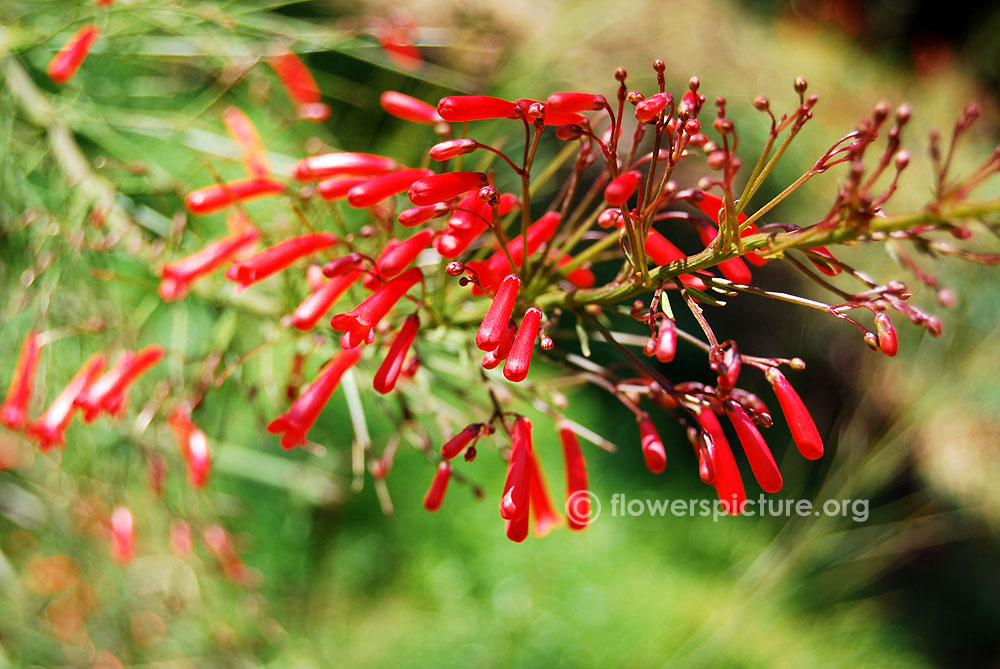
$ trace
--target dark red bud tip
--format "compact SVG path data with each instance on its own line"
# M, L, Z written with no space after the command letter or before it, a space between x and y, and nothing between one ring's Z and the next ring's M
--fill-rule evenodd
M604 194L604 198L607 204L615 207L624 205L636 190L641 180L642 176L640 172L634 170L620 175L611 181L605 189Z
M898 350L898 345L896 333L889 317L887 314L881 312L875 315L875 325L879 350L889 357L894 357Z
M454 139L441 142L435 145L429 150L429 154L432 159L439 161L445 161L457 156L474 152L478 147L478 143L472 139L465 138L463 139Z
M432 512L436 511L440 508L450 480L452 469L448 461L441 462L433 479L430 487L423 501L423 505L427 510Z
M458 122L502 118L517 118L521 112L515 103L499 98L487 96L473 96L454 96L442 98L439 102L437 109L438 114L447 121Z
M824 449L822 441L817 429L807 409L797 393L781 372L775 368L771 368L766 373L766 378L773 388L797 447L804 457L811 460L819 459L823 455Z
M474 189L478 189L487 184L487 179L485 174L478 172L451 172L424 178L416 181L410 186L408 194L411 201L417 206L432 205L452 198Z
M665 450L659 435L651 419L646 415L641 418L639 424L642 450L645 461L648 468L652 473L657 474L661 473L665 469L667 461Z
M555 133L556 138L563 141L571 141L577 139L583 135L583 129L578 125L562 125L557 127Z

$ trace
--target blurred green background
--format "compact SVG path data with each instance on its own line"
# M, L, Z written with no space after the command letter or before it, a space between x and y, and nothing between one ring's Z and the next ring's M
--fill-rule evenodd
M614 91L613 69L627 66L632 88L653 87L652 58L663 58L673 91L697 73L707 96L725 95L748 158L763 144L767 128L749 103L761 93L783 108L794 103L791 78L802 74L820 98L815 119L792 147L759 202L778 192L883 98L915 108L904 142L915 156L892 211L918 208L931 193L926 131L948 130L967 100L979 100L984 116L961 148L960 172L981 161L997 143L995 12L986 3L961 20L931 21L920 4L823 1L785 3L565 2L404 3L119 1L97 17L106 34L76 78L62 89L48 82L43 68L67 35L96 14L90 2L6 1L0 11L0 291L0 380L7 384L22 337L33 327L56 332L43 354L36 394L49 400L90 352L158 343L168 348L167 360L137 385L126 421L72 426L66 450L46 457L12 433L0 432L0 607L0 653L13 666L91 664L106 650L126 664L168 666L907 666L997 666L999 629L1000 449L996 274L990 267L921 259L960 299L941 314L946 334L935 340L900 322L901 354L892 361L869 351L848 325L744 297L710 317L720 333L755 355L801 355L810 367L792 378L828 440L824 460L807 464L796 453L781 419L768 435L787 483L779 498L870 499L869 518L791 518L611 517L611 498L710 498L680 427L658 417L671 464L661 477L643 467L634 421L594 389L571 392L568 415L620 446L612 455L584 443L591 483L605 510L591 528L511 544L495 509L505 469L493 448L460 469L486 491L482 500L455 483L438 514L420 506L432 470L395 405L360 389L375 452L400 435L404 441L388 481L395 513L385 516L371 482L352 492L351 421L344 390L338 392L310 435L323 450L284 452L262 426L286 407L284 391L293 354L307 353L307 380L336 348L328 329L297 337L279 323L308 290L294 272L235 298L220 276L206 279L186 301L166 305L157 297L156 267L224 233L224 215L185 219L182 198L189 189L241 174L218 117L228 103L242 107L257 123L277 169L320 146L383 153L416 165L435 135L382 113L377 95L391 88L431 101L454 91L541 98L556 90ZM205 493L188 490L171 434L157 421L146 429L143 410L194 391L211 355L230 365L253 354L222 386L209 390L194 416L213 444L213 476ZM48 612L52 601L31 588L30 563L53 554L71 554L93 592L83 637L59 638ZM272 43L292 45L311 67L334 113L324 125L304 127L288 119L287 101L259 56ZM202 548L182 560L167 549L168 526L176 518L225 525L255 578L250 589L228 582ZM88 520L126 502L137 516L139 557L126 569L114 566ZM412 17L425 64L413 73L393 63L372 35L381 17L403 22ZM923 287L878 249L847 248L837 254L884 280L899 277L913 285L915 302L934 310L935 291ZM111 182L117 202L141 228L108 252L97 249L117 228L93 226L90 207ZM818 178L775 211L775 220L807 221L824 212L840 173ZM537 448L558 501L563 491L561 455L550 419L532 413ZM472 398L459 387L441 413L416 401L417 421L438 441ZM299 225L285 202L248 205L276 239ZM64 149L55 126L71 130L93 177L66 176ZM148 492L146 461L152 451L167 456L172 469L162 501ZM670 378L706 378L699 352L671 364ZM760 282L785 289L799 282L786 268L768 266ZM428 343L428 366L447 370L448 339ZM306 201L305 216L328 217L327 208ZM503 126L485 123L475 136L495 137ZM1000 192L995 179L978 193L983 200ZM414 395L436 379L422 372ZM612 358L605 344L594 343L598 359ZM24 101L38 92L49 110Z

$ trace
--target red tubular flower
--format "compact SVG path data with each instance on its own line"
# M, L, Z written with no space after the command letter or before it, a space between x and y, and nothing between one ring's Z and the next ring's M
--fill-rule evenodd
M151 345L136 353L124 351L113 367L88 386L76 398L75 403L83 412L85 422L92 423L102 411L113 415L119 413L124 406L125 395L129 386L150 368L159 362L163 356L163 349L158 346Z
M596 278L592 271L588 267L584 266L575 269L566 275L566 279L575 286L579 288L589 288L596 284ZM573 257L568 254L564 254L557 262L557 267L561 268L572 261Z
M818 459L823 456L824 448L821 438L812 418L798 394L780 371L775 368L769 368L766 373L766 378L773 388L789 427L791 433L798 449L805 458L812 460Z
M674 261L681 260L688 256L656 230L651 229L646 239L645 249L649 257L658 265L664 265ZM704 282L696 276L689 274L682 274L677 277L683 285L700 290L706 290Z
M649 122L657 118L671 100L672 96L668 93L658 93L638 103L635 109L635 118L641 122Z
M255 243L260 237L259 231L252 226L209 244L201 250L191 255L164 265L161 271L160 295L166 301L178 300L186 296L192 283L199 278L212 272L233 258L237 253Z
M113 510L110 519L111 547L111 553L114 560L123 565L129 563L135 556L135 531L133 515L127 507L119 506Z
M386 112L398 118L416 123L434 125L445 121L433 106L420 100L396 91L384 91L380 97L380 104Z
M317 123L327 120L331 114L332 110L328 105L322 102L300 104L297 108L298 117L302 120Z
M506 521L505 526L506 537L516 543L522 542L526 539L529 532L529 526L530 514L525 514L524 516Z
M28 425L28 433L38 440L42 451L46 451L55 445L63 446L65 442L64 432L72 420L77 397L94 381L105 365L105 358L100 355L94 355L89 358L47 409L41 418Z
M248 173L257 178L265 178L270 172L270 166L266 156L266 152L258 132L250 119L242 110L232 106L225 109L222 116L225 127L236 143L240 145L244 153L244 162Z
M744 486L730 446L715 414L710 408L702 408L697 417L700 424L712 439L715 451L715 468L714 485L719 499L723 504L727 513L731 515L739 515L743 510L746 497Z
M416 205L430 205L450 199L471 190L478 189L487 184L487 179L485 174L478 172L451 172L428 177L415 181L410 187L408 193L409 199Z
M888 315L882 312L876 314L874 319L878 341L879 350L889 357L894 357L898 350L898 346L896 333Z
M395 65L405 70L414 71L420 68L423 61L420 51L412 42L411 33L414 27L412 23L406 24L394 23L386 21L381 23L376 31L376 36L380 44Z
M500 516L506 520L514 520L527 517L529 509L530 489L530 468L532 456L532 448L531 423L525 416L518 416L514 424L512 435L512 446L503 495L500 504Z
M478 142L472 139L464 138L443 141L436 144L429 150L428 155L433 159L439 161L445 161L457 156L475 152L479 146Z
M450 210L446 204L442 203L438 203L433 205L428 205L415 207L405 210L399 214L398 219L399 223L406 227L413 227L424 223L447 214Z
M525 313L514 340L503 370L504 376L512 382L519 382L524 380L528 373L533 349L540 325L542 313L537 307L531 307Z
M483 423L475 423L467 426L442 446L441 451L441 455L447 460L451 460L461 453L471 442L480 436L484 428Z
M484 262L469 262L467 266L476 271L484 290L489 294L495 291L501 279L509 269L509 261L506 255L502 250L498 250ZM537 252L542 245L553 237L558 227L561 217L560 212L552 211L542 215L537 221L529 226L527 230L528 247L526 252L530 256ZM520 268L523 257L523 249L524 241L522 236L518 235L507 243L507 249L516 268ZM478 290L474 290L473 294L478 294ZM499 249L499 242L495 246Z
M292 325L300 330L305 331L312 329L323 315L327 313L333 305L355 281L365 273L360 269L352 269L346 273L334 277L319 287L296 308L292 315Z
M554 508L536 452L532 450L530 455L529 472L529 493L530 501L529 505L534 522L536 536L543 537L550 531L561 523L561 517Z
M356 187L369 181L369 177L350 177L348 178L334 178L321 181L317 186L317 192L325 199L329 201L338 201L346 199L350 191Z
M513 310L521 284L520 278L514 274L509 274L502 281L495 297L476 335L476 344L482 351L492 351L498 347L505 332Z
M296 54L289 52L283 52L269 58L268 63L272 68L291 99L298 105L310 104L320 102L320 90L314 78L308 68Z
M445 97L440 100L437 109L438 114L448 122L458 122L502 118L518 118L520 111L516 104L510 101L499 98L487 96L467 95L469 96L455 96Z
M30 331L23 340L19 356L4 404L0 406L0 423L13 430L20 430L28 423L28 411L38 359L40 347L38 334Z
M422 251L428 247L437 233L430 229L424 229L404 241L388 244L376 260L375 267L376 273L366 274L363 280L363 285L372 291L379 286L381 281L389 280L397 276L413 262Z
M602 109L606 103L605 96L579 92L564 92L550 95L547 100L547 112L550 110L554 112L569 114Z
M403 366L404 361L417 333L419 326L419 317L414 313L408 317L394 339L384 360L374 376L373 386L376 391L382 394L387 394L393 390Z
M280 442L282 447L287 450L305 444L307 433L314 423L336 389L344 373L360 359L361 351L357 347L344 350L324 367L313 382L292 404L288 411L271 421L266 428L269 433L276 434L283 433Z
M676 349L676 324L672 319L666 318L661 321L654 350L654 354L657 360L662 363L666 363L672 361L675 355Z
M375 177L351 189L347 195L348 203L352 206L358 208L370 207L388 198L408 190L414 181L434 175L432 170L420 168L409 168Z
M637 189L642 179L642 173L636 170L634 170L621 174L610 182L605 188L604 193L604 198L606 203L611 206L620 206L624 205Z
M436 511L440 508L450 480L452 469L451 464L447 461L442 461L439 465L428 491L425 496L423 502L425 509L432 512Z
M736 431L755 477L762 489L766 492L778 492L782 486L782 478L774 459L764 439L741 405L733 400L726 400L724 407L728 416Z
M190 408L185 403L177 407L168 417L168 421L175 434L183 457L187 465L187 472L189 484L195 489L202 489L207 481L211 465L208 440L205 433L194 424L190 416Z
M99 35L99 28L92 24L83 27L71 37L49 63L47 71L50 78L54 83L64 84L74 76L82 64Z
M237 180L210 186L193 191L186 197L185 202L190 212L196 215L203 215L213 213L242 202L261 197L281 194L286 189L282 183L273 179L253 177L247 179Z
M562 443L566 475L566 506L568 527L572 530L581 530L590 524L591 516L588 482L585 459L582 454L576 434L566 425L559 425L559 434Z
M398 166L395 160L387 157L373 154L361 153L342 152L323 154L309 157L299 160L294 167L293 174L294 178L300 181L311 181L334 176L377 176L395 170Z
M336 236L331 233L310 233L282 241L248 258L236 261L227 269L226 278L238 284L242 290L286 268L299 259L317 251L328 248L337 242Z
M345 331L345 337L348 348L354 348L367 341L374 328L411 287L422 279L422 272L417 268L411 268L398 277L382 286L353 310L351 312L335 315L330 322L334 330Z
M639 421L639 425L642 451L647 467L653 474L658 474L665 470L667 460L665 450L661 439L652 421L648 415L644 414Z
M517 330L517 324L513 319L509 319L498 346L493 350L486 353L483 357L481 363L483 368L488 369L493 369L506 359L510 352Z
M718 264L719 271L723 274L723 276L731 281L742 284L749 284L752 279L750 270L741 258L736 258L731 258ZM713 233L713 230L703 225L695 225L697 232L703 244L708 248L714 244L718 233Z

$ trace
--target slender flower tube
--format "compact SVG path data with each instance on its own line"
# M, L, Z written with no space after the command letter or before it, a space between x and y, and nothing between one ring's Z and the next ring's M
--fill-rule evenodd
M509 319L499 344L495 349L486 353L483 357L481 363L482 367L486 369L493 369L506 359L509 354L517 332L517 324L513 319Z
M271 421L267 427L267 431L273 434L283 433L280 442L284 449L289 450L305 443L307 433L314 423L336 389L344 373L360 359L361 351L358 347L344 350L324 367L313 382L292 404L288 411Z
M521 284L520 278L514 274L509 274L502 281L495 297L481 324L476 336L476 344L482 351L491 351L497 348L505 332L513 310Z
M412 97L396 91L384 91L380 97L380 104L387 113L401 119L420 124L435 125L444 122L434 106Z
M119 506L112 511L110 519L111 547L112 558L121 565L129 563L135 556L135 529L133 515L127 507Z
M320 102L320 90L313 76L305 64L296 54L288 51L274 55L267 60L291 99L298 105L310 104Z
M676 325L673 319L667 318L661 321L654 350L654 354L657 360L662 363L666 363L672 361L676 352Z
M339 257L332 260L323 265L320 270L322 276L329 278L345 275L360 265L364 258L360 253L353 252L347 255Z
M536 307L531 307L525 313L514 340L503 370L504 376L512 382L519 382L524 380L528 373L533 349L543 313Z
M353 269L344 274L334 277L319 287L296 308L292 315L292 325L300 330L305 331L312 329L322 316L326 314L333 305L364 273L362 269Z
M527 538L529 531L530 514L525 514L518 518L507 520L505 524L505 528L506 536L512 541L516 543L522 542Z
M525 416L519 416L515 421L512 433L512 445L508 471L500 504L500 516L506 520L520 519L527 516L529 510L530 488L530 469L532 457L532 448L531 423Z
M19 355L5 401L0 407L0 424L14 430L20 430L28 423L28 412L38 360L40 346L38 333L32 331L27 334L23 341Z
M451 476L452 468L450 462L446 461L442 461L439 465L434 477L423 501L423 506L429 511L433 512L439 509L443 501Z
M561 524L562 518L554 507L537 454L534 450L532 450L529 471L529 483L530 509L534 524L535 536L544 537L554 528Z
M387 394L393 390L404 363L407 354L416 336L420 323L417 315L412 313L406 320L394 339L385 358L374 376L373 386L376 391L382 394Z
M620 206L624 205L637 189L642 179L642 173L636 170L633 170L619 175L615 178L605 187L604 194L604 200L610 206Z
M199 278L214 271L233 258L236 254L254 244L260 237L259 231L252 226L209 244L201 250L191 255L164 265L161 271L160 295L166 301L178 300L186 296L192 283Z
M550 95L547 100L547 112L550 110L554 112L569 114L602 109L606 103L606 98L602 95L578 92L563 92Z
M775 393L787 422L794 441L800 452L807 459L814 460L822 457L824 448L820 435L808 410L797 393L781 372L775 368L769 368L766 373L767 380L771 385Z
M568 527L572 530L581 530L591 523L591 514L587 472L585 463L576 434L566 424L560 424L559 429L559 434L562 445L565 465L566 479L566 511Z
M49 63L47 71L50 78L54 83L63 84L70 80L76 73L82 64L99 35L99 28L92 24L83 27L71 37Z
M351 189L347 195L347 200L350 205L357 208L363 208L372 206L388 198L408 190L415 181L434 175L432 170L421 168L409 168L375 177Z
M566 275L566 279L575 286L579 288L589 288L594 286L596 282L596 278L591 269L586 266L582 266L575 269ZM568 254L564 254L557 262L557 267L560 268L573 261L573 257Z
M658 265L664 265L677 260L682 260L688 256L656 230L651 229L646 240L645 249L650 258ZM683 285L700 290L706 290L704 282L696 276L689 274L682 274L677 277Z
M477 272L483 289L488 293L495 292L502 277L510 270L510 266L507 254L498 249L494 254L484 261L480 262L468 262L467 266ZM558 228L561 217L560 213L553 211L543 215L528 227L527 232L528 245L526 253L530 256L537 252L542 245L553 237ZM520 269L523 258L524 250L524 239L522 235L518 235L507 243L507 250L516 268ZM478 294L479 290L474 290L472 294Z
M337 237L331 233L310 233L282 241L248 258L236 261L227 269L226 278L238 284L240 291L286 268L299 259L317 251L328 248L337 242Z
M334 176L377 176L395 170L398 165L394 159L374 154L343 152L324 154L303 158L296 163L293 172L294 178L300 181L312 181Z
M155 345L151 345L136 353L124 351L112 368L86 387L84 391L76 398L75 403L83 412L85 423L93 422L102 411L114 415L120 412L124 405L125 395L130 385L149 369L163 358L163 349Z
M471 153L477 150L479 144L475 140L467 138L447 140L434 145L427 153L433 159L439 161L445 161L458 156Z
M408 193L409 198L414 204L419 206L435 204L452 198L474 189L478 189L487 184L486 175L480 172L450 172L431 176L415 181L410 187Z
M736 431L755 477L762 489L766 492L778 492L782 486L782 478L774 459L764 439L741 405L733 400L727 400L724 405L726 412Z
M437 233L431 229L423 229L406 240L387 246L376 260L375 267L376 272L366 274L363 280L363 285L372 291L379 286L381 281L389 280L396 277L412 263L422 251L428 247Z
M271 170L266 155L266 151L258 132L250 118L239 108L231 106L225 109L222 114L223 122L229 134L242 149L244 153L244 164L249 174L254 177L261 178L267 177Z
M451 122L458 122L502 118L517 118L521 111L513 102L499 98L486 96L467 95L469 96L453 96L442 98L437 107L438 114L445 120Z
M406 292L422 279L422 272L417 268L411 268L398 277L385 284L350 312L336 315L331 320L332 329L345 332L346 343L349 348L356 347L367 341L373 333L373 329L385 316Z
M647 467L652 473L657 474L661 473L666 467L667 459L664 447L661 439L653 423L648 414L644 414L639 421L639 425L642 451Z
M182 454L187 466L188 481L193 489L202 489L207 481L211 466L209 446L205 433L192 422L190 414L190 408L186 403L175 408L168 417L168 422L173 430Z
M485 426L481 423L475 423L467 426L442 446L441 451L441 455L447 460L451 460L461 453L472 441L479 437Z
M898 350L897 336L894 328L888 315L883 312L879 312L874 319L878 341L879 350L886 355L890 357L894 357Z
M700 424L712 439L715 451L715 468L714 485L719 499L728 514L733 515L738 515L743 512L746 499L746 495L743 483L729 443L715 414L711 409L706 407L701 409L697 417Z
M284 192L285 188L281 182L271 179L255 177L213 185L190 192L185 201L190 212L196 215L210 214L231 206L253 199L266 196L277 195Z
M369 177L337 177L321 181L317 186L317 191L325 200L332 201L340 201L346 199L351 190L369 181Z
M28 425L28 433L39 441L40 449L44 452L56 445L62 446L65 442L64 432L72 420L76 407L75 402L78 396L97 378L105 364L105 358L100 355L93 355L84 364L46 410L42 417Z
M427 222L445 215L450 211L449 207L443 203L436 203L438 204L415 207L405 210L399 214L398 219L399 223L406 227L413 227Z
M750 284L752 277L750 270L740 257L735 257L724 261L718 264L719 271L729 280L740 284ZM703 225L696 225L697 232L703 244L708 248L714 244L718 234L710 228Z

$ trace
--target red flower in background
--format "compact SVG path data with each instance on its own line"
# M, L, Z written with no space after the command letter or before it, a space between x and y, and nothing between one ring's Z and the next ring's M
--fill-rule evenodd
M47 409L43 416L28 426L29 433L39 441L41 450L45 451L56 445L62 446L65 442L64 432L72 420L78 396L97 378L105 364L105 358L100 355L93 355L85 363Z
M87 25L76 32L64 45L48 65L48 74L52 81L59 84L66 83L74 76L86 58L93 45L99 37L99 28L95 25Z
M0 423L11 429L18 430L24 427L28 421L28 410L32 392L40 347L39 336L36 332L29 332L24 339L4 404L0 406Z

